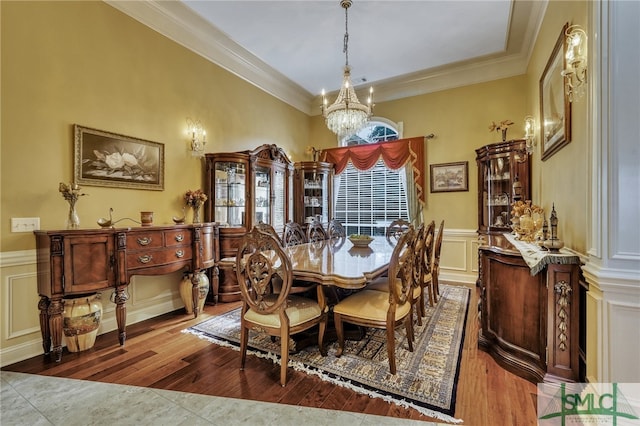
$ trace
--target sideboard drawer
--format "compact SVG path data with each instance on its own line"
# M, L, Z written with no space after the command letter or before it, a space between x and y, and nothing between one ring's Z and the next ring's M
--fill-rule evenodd
M151 231L149 232L133 232L127 235L127 249L132 250L145 249L160 248L164 246L163 235L161 232L156 232Z
M128 269L136 269L145 268L189 260L192 260L192 247L188 246L182 246L180 247L170 248L158 250L141 250L134 253L130 252L127 253L127 265Z
M188 230L172 230L164 232L165 240L165 246L168 247L184 245L191 246L192 242L192 233Z

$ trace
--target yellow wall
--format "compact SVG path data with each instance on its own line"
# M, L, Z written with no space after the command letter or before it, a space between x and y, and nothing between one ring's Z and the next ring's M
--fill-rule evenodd
M276 143L295 156L302 157L308 136L308 120L307 116L166 38L102 2L11 2L1 1L2 57L1 186L1 252L36 248L32 233L10 233L10 217L40 217L42 229L59 229L65 227L68 206L58 191L58 183L73 180L73 123L162 143L165 147L165 191L83 187L89 195L77 203L82 228L97 228L96 220L107 215L109 208L114 207L114 219L125 217L139 218L139 211L153 210L155 223L170 223L172 216L180 211L182 193L203 186L201 160L192 158L187 150L186 117L200 119L208 134L206 152L249 150L263 143Z
M559 219L558 231L559 237L567 246L580 253L587 254L587 215L589 211L588 184L590 178L588 174L588 118L587 113L588 95L572 103L571 121L572 121L571 142L545 161L540 161L540 132L535 133L538 145L534 156L532 178L533 183L532 188L534 202L543 206L546 213L550 212L554 202ZM527 99L527 112L535 116L538 127L540 122L539 81L562 29L565 23L578 24L588 29L587 12L587 2L579 1L550 1L528 66L526 88L522 93Z

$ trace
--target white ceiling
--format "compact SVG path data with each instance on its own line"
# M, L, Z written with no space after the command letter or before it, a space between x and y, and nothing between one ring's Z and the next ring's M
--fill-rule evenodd
M353 83L364 98L365 87L374 86L374 101L390 100L524 73L546 5L546 0L388 0L384 1L354 0L348 11L349 61ZM308 114L318 114L320 90L337 91L341 83L344 64L343 39L345 28L345 13L338 0L269 1L215 1L195 0L173 1L138 1L104 0L114 7Z

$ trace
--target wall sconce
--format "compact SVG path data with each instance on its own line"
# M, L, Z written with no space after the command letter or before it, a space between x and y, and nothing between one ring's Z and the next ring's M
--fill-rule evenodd
M570 103L577 97L582 97L584 94L584 86L586 82L587 74L587 36L585 31L579 25L573 25L568 27L565 33L566 41L566 49L565 53L566 67L562 74L565 80L565 84Z
M203 128L201 122L198 120L193 120L187 117L187 133L189 134L191 147L191 152L193 157L204 157L204 147L206 144L206 132Z
M535 134L535 120L533 116L529 115L524 118L524 123L525 133L524 137L526 141L526 148L527 154L531 155L533 152L536 145Z

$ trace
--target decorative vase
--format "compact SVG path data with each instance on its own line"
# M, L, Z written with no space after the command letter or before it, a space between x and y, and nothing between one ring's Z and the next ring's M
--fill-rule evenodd
M192 291L193 285L191 280L192 278L192 274L185 274L180 284L179 290L187 314L193 314L193 306ZM200 280L198 290L199 288L198 305L198 312L203 312L205 301L209 291L210 282L205 272L201 271L199 275Z
M67 221L67 229L79 229L80 225L80 222L79 217L76 210L75 202L70 202L69 205L69 209Z
M71 352L79 352L93 347L101 320L103 309L99 294L69 299L64 299L63 326L63 331L67 345L67 349Z
M201 223L200 213L201 211L201 205L197 204L193 206L193 216L192 223L196 224Z

